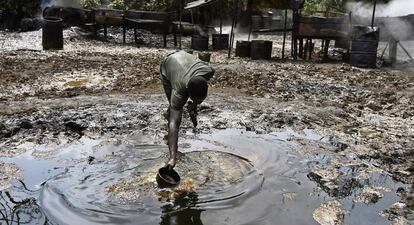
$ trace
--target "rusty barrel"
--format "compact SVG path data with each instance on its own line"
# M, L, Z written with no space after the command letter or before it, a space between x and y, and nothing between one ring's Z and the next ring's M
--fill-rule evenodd
M209 38L205 36L198 35L194 35L193 37L192 35L191 47L192 49L202 51L208 50Z
M353 66L365 68L375 68L376 66L377 51L379 39L379 29L373 28L366 26L353 26L353 33L351 41L350 58L350 64Z
M267 15L263 15L262 18L262 29L268 30L271 29L272 21L272 17Z
M271 59L272 47L272 41L258 40L253 40L251 43L251 50L250 55L252 59Z
M281 21L282 23L282 17L278 16L275 16L271 18L271 29L282 29L283 27Z
M51 49L58 50L63 49L63 22L61 18L55 17L46 17L43 22L42 35L42 41L43 49L46 50L53 50Z
M236 56L241 57L250 57L251 47L251 42L249 41L237 41L236 44Z
M252 15L251 18L251 23L252 31L257 31L261 29L262 29L263 25L262 16L260 15Z
M229 45L229 35L227 34L213 34L212 37L212 44L213 50L219 50L228 49Z

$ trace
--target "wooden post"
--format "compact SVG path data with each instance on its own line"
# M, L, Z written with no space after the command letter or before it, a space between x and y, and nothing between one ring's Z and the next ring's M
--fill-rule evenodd
M328 59L328 53L330 41L329 39L327 40L325 40L324 50L323 61L327 61Z
M182 12L184 7L183 6L183 0L180 0L179 13L179 49L182 49Z
M248 3L247 8L248 6L248 14L249 24L249 28L248 41L250 41L250 39L252 31L252 14L253 0L249 0ZM283 52L282 53L283 55Z
M313 59L312 58L312 54L313 50L312 46L313 44L312 39L309 39L309 43L308 47L309 51L309 60Z
M309 39L306 39L304 51L303 49L303 57L302 59L306 60L308 53L309 43ZM300 52L300 50L299 51L299 57L301 57ZM299 50L300 48L300 47L299 45ZM299 39L302 40L304 39Z
M125 10L123 16L122 14L123 26L123 44L127 43L126 42L126 34L127 28L125 17L126 12Z
M394 66L396 62L397 56L397 47L398 41L393 38L391 38L389 42L389 56L391 63L392 66Z
M286 37L287 21L287 9L285 9L284 27L283 41L282 50L282 59L286 58L285 57L285 47Z
M167 34L165 30L164 29L163 36L163 45L165 49L167 46Z
M233 45L234 31L237 17L237 13L238 9L239 0L236 0L236 4L234 10L232 25L231 30L230 38L230 42L228 52L228 58L232 57L231 56L231 52Z
M126 42L126 34L127 28L126 30L126 25L124 25L123 30L123 44L127 43Z
M293 13L293 29L292 33L293 45L293 56L294 60L297 60L298 56L297 46L298 44L297 36L298 34L299 18L299 14L298 10L294 10Z

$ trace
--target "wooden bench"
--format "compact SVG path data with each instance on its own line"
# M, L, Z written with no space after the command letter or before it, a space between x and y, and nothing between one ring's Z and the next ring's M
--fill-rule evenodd
M350 15L347 15L339 17L328 17L306 16L299 16L294 17L294 32L293 36L294 40L293 47L294 60L298 56L304 59L308 58L311 59L314 44L312 42L313 39L321 39L323 44L322 48L323 50L323 59L327 61L327 56L328 52L329 44L331 40L342 40L348 37L349 33L350 23ZM304 39L306 40L306 44L304 46ZM299 50L297 46L299 40Z
M150 31L156 33L161 33L163 36L164 48L167 44L167 34L174 34L174 46L177 46L177 25L173 22L174 18L174 13L161 12L141 11L131 10L127 10L124 15L123 36L123 42L126 43L126 37L127 29L134 29L134 39L137 43L137 29L141 29Z
M104 29L104 34L105 40L107 37L107 27L109 26L122 27L124 24L124 11L122 10L109 9L101 8L95 8L92 10L93 18L93 22L89 24L85 24L88 26L93 26L95 29L95 36L97 36L97 32L102 26Z

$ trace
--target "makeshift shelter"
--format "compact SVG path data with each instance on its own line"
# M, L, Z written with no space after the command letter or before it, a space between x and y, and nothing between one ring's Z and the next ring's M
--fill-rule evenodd
M256 9L270 8L275 9L280 9L285 10L284 20L285 22L283 31L284 33L284 38L282 54L284 59L284 49L287 29L286 25L287 17L287 10L291 10L296 11L304 6L304 0L248 0L246 7L246 9L249 13L250 21L249 38L250 40L251 26L251 21L252 11ZM230 36L228 53L228 57L230 57L234 41L234 30L237 25L238 19L238 15L241 9L241 0L234 0L235 5L233 3L234 8L232 18L232 23ZM219 1L229 1L227 0L198 0L186 4L182 9L187 10L205 6L213 3ZM181 16L180 19L181 22Z

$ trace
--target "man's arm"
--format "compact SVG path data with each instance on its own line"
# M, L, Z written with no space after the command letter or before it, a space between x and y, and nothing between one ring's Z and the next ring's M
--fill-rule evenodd
M182 110L177 110L170 106L169 120L168 125L168 143L170 156L169 159L168 164L167 166L171 168L175 167L176 161L176 156L178 148L178 134L181 121L182 117Z
M162 78L162 82L164 90L165 93L170 104L171 101L171 99L172 87L170 81L163 79Z
M197 117L198 113L197 108L197 104L193 103L195 102L189 101L187 105L187 109L191 120L193 124L194 128L196 128L198 124L197 121Z

